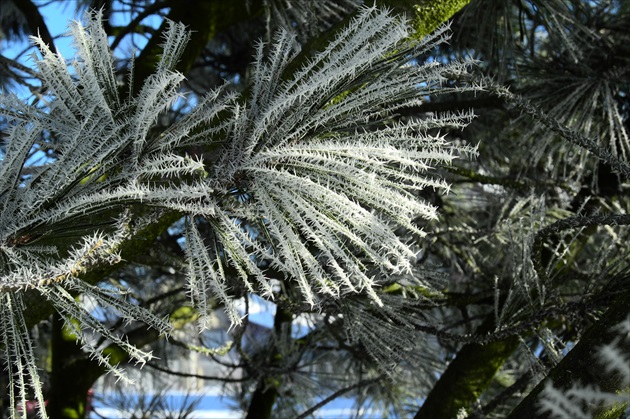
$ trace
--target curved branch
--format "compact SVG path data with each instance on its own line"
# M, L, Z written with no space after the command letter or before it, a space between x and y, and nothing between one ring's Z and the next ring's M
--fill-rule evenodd
M161 372L180 377L191 378L195 378L205 380L211 380L227 382L235 383L248 381L248 378L231 378L227 377L211 376L189 373L185 373L176 371L166 368L159 366L154 363L149 362L144 365Z
M111 45L111 49L114 50L126 35L134 31L134 30L140 23L144 19L150 15L156 13L165 8L169 6L166 1L159 1L149 5L140 13L127 25L119 31Z
M53 39L41 14L39 12L38 7L30 0L22 0L14 2L14 5L22 12L28 24L30 32L34 36L38 36L49 46L51 50L55 50Z
M383 374L371 379L362 380L354 384L340 389L335 392L322 400L296 417L296 419L304 419L311 415L316 411L325 405L337 398L348 392L358 388L378 382L385 378Z
M520 343L518 336L512 336L502 340L495 341L484 345L477 343L469 343L463 346L454 359L449 365L433 388L413 419L448 418L455 418L461 409L469 410L471 404L475 402L492 381L496 373ZM479 328L477 334L482 335L494 327L494 315L490 314Z

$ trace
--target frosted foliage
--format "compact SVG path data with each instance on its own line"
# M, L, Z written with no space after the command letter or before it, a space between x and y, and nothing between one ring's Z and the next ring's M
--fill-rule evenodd
M69 71L66 60L35 38L43 54L34 58L46 92L47 108L37 108L8 93L0 96L0 114L9 121L8 138L0 170L0 290L5 306L19 306L23 291L35 289L48 298L65 320L72 318L123 347L141 364L151 358L111 333L90 316L69 292L88 295L120 312L125 318L141 320L167 334L169 324L131 305L123 297L83 282L92 271L121 263L120 253L126 244L166 211L175 211L187 217L188 295L202 313L207 313L214 298L221 301L234 325L242 322L232 300L236 286L272 299L274 295L264 267L270 267L299 285L305 302L316 306L324 295L336 298L346 293L364 293L380 306L376 276L408 273L416 251L393 232L400 227L421 237L424 233L413 220L437 218L437 209L419 199L416 193L426 187L448 191L448 184L427 172L475 150L454 145L437 133L440 127L464 127L473 115L467 113L400 122L390 116L401 107L418 104L425 96L456 90L442 85L446 79L466 72L466 62L409 64L409 60L448 38L444 27L421 42L407 40L408 26L387 12L366 8L323 49L290 75L284 71L298 52L294 36L280 31L269 48L260 44L253 66L253 82L247 98L221 88L208 92L187 115L165 129L156 127L157 118L180 98L179 85L184 76L173 70L189 36L182 25L172 22L163 42L164 51L154 73L146 79L136 95L122 95L99 12L86 17L87 26L75 21L70 27L77 53ZM35 375L32 355L24 337L26 326L19 309L4 311L1 326L3 356L19 381ZM216 151L211 163L186 153L191 145ZM103 364L110 365L89 342L80 328L74 328L85 348ZM39 383L23 381L11 387L22 393ZM33 164L32 155L46 156Z
M0 337L3 350L7 352L6 359L10 362L6 362L8 376L13 380L8 387L9 397L12 402L10 406L10 417L26 417L25 408L20 412L15 409L17 404L24 406L29 397L31 388L36 401L43 405L44 399L41 389L41 384L35 363L31 339L24 325L23 313L25 306L21 295L13 292L7 292L0 296L2 307L0 311ZM40 415L45 416L45 412Z
M423 234L412 221L417 217L432 219L437 216L435 208L417 199L413 192L427 187L447 189L446 183L425 174L432 166L449 162L464 150L455 148L442 137L427 135L426 122L392 123L379 126L372 123L383 119L400 107L418 102L418 98L440 90L446 75L464 72L464 64L408 66L404 64L414 53L428 49L445 36L443 28L421 44L406 45L407 28L387 13L369 9L365 11L322 52L316 55L287 81L280 77L295 52L293 38L284 32L278 36L268 58L263 57L264 47L259 47L251 98L248 103L234 108L234 122L228 132L229 142L215 169L216 189L227 187L247 197L250 210L258 214L275 247L275 253L260 255L298 282L307 302L316 305L318 292L335 296L347 291L368 293L380 305L372 279L365 274L365 263L373 264L390 273L408 272L414 251L393 233L392 225L402 226L419 235ZM462 127L471 115L450 116ZM367 129L370 123L379 127Z

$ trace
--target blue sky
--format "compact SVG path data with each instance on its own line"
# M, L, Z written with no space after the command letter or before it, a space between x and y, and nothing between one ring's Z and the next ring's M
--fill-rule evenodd
M50 33L55 39L55 45L58 51L66 58L70 58L73 53L69 37L61 37L67 30L68 24L68 20L75 18L76 1L66 1L62 3L52 3L40 9L40 10ZM19 62L32 68L33 64L30 54L35 50L27 39L23 39L19 41L15 40L9 42L5 40L0 41L0 49L5 56L12 59L18 59ZM22 88L17 91L23 95L29 92Z
M67 60L73 58L74 50L70 37L66 36L69 22L73 20L82 20L82 12L77 12L77 1L73 0L57 1L51 2L47 0L34 0L34 4L44 4L39 10L43 17L50 34L54 38L56 50ZM16 59L23 64L33 68L33 62L30 56L35 50L27 39L18 41L14 40L10 42L6 40L0 40L0 50L5 57ZM112 24L119 25L131 19L128 14L117 13L112 19ZM142 21L143 24L148 24L154 27L159 26L161 19L157 16L152 16ZM117 49L125 52L131 48L131 39L127 36ZM15 89L15 93L25 97L29 95L29 91L25 87L21 86ZM140 36L135 36L134 41L137 46L142 47L147 41Z

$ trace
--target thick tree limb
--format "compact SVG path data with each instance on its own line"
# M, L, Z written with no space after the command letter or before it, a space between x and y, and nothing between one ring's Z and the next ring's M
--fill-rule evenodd
M549 381L553 382L555 388L567 390L573 385L596 385L603 391L615 393L621 390L622 381L620 376L609 372L594 360L593 356L596 352L596 348L609 344L619 337L618 333L611 329L629 316L628 302L630 298L630 293L626 292L618 296L611 306L596 323L592 325L568 354L550 372L509 415L507 419L529 419L542 416L536 415L539 395ZM626 339L625 343L621 343L624 353L630 353L630 342Z
M37 6L30 0L20 0L14 2L16 7L23 13L29 27L30 32L34 36L39 36L54 52L54 42L52 37L42 16L39 12L38 6Z
M414 418L419 419L446 418L455 418L461 409L468 411L472 405L491 382L497 372L507 359L518 346L520 342L518 336L512 336L503 340L495 341L484 345L476 343L469 343L463 346L431 391ZM494 314L487 317L485 322L479 327L478 334L482 335L490 331L494 323Z
M176 69L185 75L190 69L210 40L222 31L238 22L250 19L262 12L262 1L258 0L247 2L243 0L226 2L221 0L180 0L168 2L170 9L166 19L176 22L183 23L191 33L191 37ZM153 73L161 52L162 36L168 28L168 24L166 20L160 27L157 32L150 40L136 61L134 72L134 89L138 89L149 75Z

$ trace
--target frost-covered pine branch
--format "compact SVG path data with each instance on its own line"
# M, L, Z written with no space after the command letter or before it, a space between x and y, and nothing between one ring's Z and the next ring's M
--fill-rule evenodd
M417 217L432 219L436 217L435 209L414 197L413 191L428 187L448 189L445 183L426 174L427 169L437 164L450 162L459 153L472 150L457 149L440 136L429 136L426 123L413 121L405 124L385 120L400 107L415 103L423 96L440 91L447 74L465 72L465 64L455 63L445 66L433 64L410 66L406 61L444 38L444 28L418 45L405 44L407 28L387 13L367 9L322 52L286 81L280 76L294 53L294 39L284 32L279 35L268 60L262 56L263 47L259 48L250 101L234 110L234 123L228 131L229 142L215 169L216 189L228 187L247 197L247 203L259 216L275 246L275 252L258 254L297 281L307 301L315 305L317 293L339 295L344 292L360 290L369 294L377 301L374 285L357 253L389 272L407 271L414 252L393 233L392 224L423 234L412 221ZM463 126L472 115L464 114L451 121Z
M169 325L118 297L81 282L84 275L97 268L120 263L120 246L135 235L134 219L140 212L149 224L153 208L178 212L187 217L186 248L190 297L203 316L209 311L207 300L216 298L225 306L233 325L241 322L231 297L235 279L251 292L273 299L273 290L264 270L272 269L298 286L305 301L315 307L323 296L338 298L347 293L364 293L381 306L374 270L383 275L409 272L416 251L394 232L398 227L422 237L416 219L435 220L436 208L418 198L417 192L427 188L448 191L448 185L429 171L475 149L451 144L438 128L465 126L473 114L443 115L401 122L393 116L398 109L417 103L427 96L462 89L444 85L448 78L466 72L467 62L417 64L411 60L448 38L446 27L421 42L409 41L407 24L387 12L367 7L323 49L292 75L286 72L290 60L298 54L294 35L279 31L268 52L261 43L253 65L253 84L246 98L220 88L208 93L188 115L162 131L155 126L159 115L180 98L178 87L184 76L173 70L188 38L182 24L171 23L161 60L135 96L123 97L99 13L88 16L87 27L76 21L70 26L77 53L70 72L63 57L52 52L38 39L43 58L35 58L50 106L43 110L9 95L0 98L0 113L9 120L8 142L0 172L0 287L6 305L0 330L4 340L3 357L18 373L10 374L20 395L27 390L23 370L34 371L34 360L27 344L25 322L18 310L21 292L34 289L50 301L65 320L75 319L121 346L139 363L150 358L104 327L71 296L84 293L132 318L144 321L165 334ZM210 162L186 154L190 145L213 151ZM85 348L103 364L109 363L76 327ZM46 154L45 164L33 165L28 159L34 153ZM208 237L202 237L197 224L207 227Z

